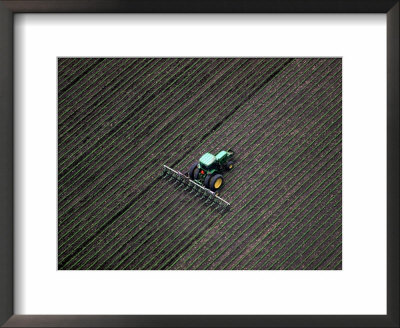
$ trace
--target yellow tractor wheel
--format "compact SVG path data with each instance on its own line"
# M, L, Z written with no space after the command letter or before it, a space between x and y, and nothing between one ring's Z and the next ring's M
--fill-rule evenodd
M226 163L226 169L228 170L232 170L234 168L234 164L233 161L230 161Z
M211 179L210 184L210 188L212 191L216 191L221 189L223 185L224 181L223 176L220 174L215 174Z

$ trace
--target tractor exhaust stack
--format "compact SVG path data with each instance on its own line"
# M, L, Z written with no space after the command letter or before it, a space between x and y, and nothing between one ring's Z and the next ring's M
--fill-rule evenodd
M178 171L176 171L169 167L163 164L163 176L167 178L172 178L179 183L185 186L190 192L194 192L200 195L207 201L213 202L221 208L225 210L230 210L230 204L226 201L220 197L214 192L202 186L196 182L192 180L184 174Z

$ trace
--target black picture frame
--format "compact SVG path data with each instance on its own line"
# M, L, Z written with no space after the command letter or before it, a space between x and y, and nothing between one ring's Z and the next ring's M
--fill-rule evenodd
M272 0L268 1L252 0L206 0L198 1L176 0L58 0L0 0L0 323L7 327L161 327L169 326L180 327L337 327L399 327L399 168L399 29L399 0ZM13 39L14 17L15 13L385 13L387 17L387 315L320 315L282 316L278 315L258 316L226 316L222 315L204 316L151 315L147 316L120 315L116 316L80 315L14 315L13 281L13 233L14 197L13 126L14 122L13 105Z

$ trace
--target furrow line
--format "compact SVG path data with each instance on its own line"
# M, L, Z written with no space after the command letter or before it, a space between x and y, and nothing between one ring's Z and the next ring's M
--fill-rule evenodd
M170 140L170 144L174 141L173 139L171 142ZM127 172L124 176L128 173L130 172ZM162 146L162 144L158 145L161 146ZM130 155L133 156L133 155L134 154ZM153 143L154 143L154 142L153 141ZM136 154L136 151L135 152Z
M292 130L293 131L296 127L293 127ZM290 135L291 132L290 132L288 133L286 134L289 135ZM174 226L174 223L170 224L173 226ZM301 123L300 121L298 125L302 124ZM269 157L270 160L273 156L270 156L272 157ZM156 215L155 215L156 217L158 216Z
M137 153L140 148L136 150L135 151L133 154L129 155L129 157L125 159L123 163L128 163L128 162L133 156L133 155ZM105 181L105 179L109 176L107 176L94 187L91 189L93 190L98 186L99 186L101 182ZM117 183L129 173L131 171L127 171L123 176L123 177L118 180ZM121 155L121 154L118 155L121 156L121 157L128 153L128 151L126 151L126 152ZM103 163L102 168L105 165L107 165L107 162ZM129 148L127 147L131 144L129 144L125 146L125 148ZM120 170L125 170L125 168L121 168ZM111 190L111 186L110 188L107 190ZM130 165L126 166L129 167L129 166ZM112 157L113 158L115 155ZM137 162L136 165L137 167ZM114 186L116 185L115 183Z
M174 140L171 140L170 143L171 144ZM215 107L214 109L216 109ZM200 131L199 130L199 132L200 132Z
M149 259L146 263L142 265L142 267L146 267L153 261L158 257L158 261L154 263L154 266L158 265L161 259L159 256L162 252L164 250L174 241L175 241L178 236L183 233L184 230L182 228L180 233L166 245L164 247L160 248L164 241L172 237L172 234L177 230L180 230L180 226L184 223L183 221L180 225L175 228L175 231L172 232L169 236L165 237L162 241L158 243L157 248L159 248L159 250L154 256L154 257ZM137 267L148 255L144 257L143 257L139 263L137 263L135 267L131 268L132 269L136 269ZM197 225L190 231L188 235L189 235L196 229L197 229L199 225ZM179 216L179 218L175 220L175 222L171 222L171 226L175 226L176 220L177 222L181 216ZM169 252L173 251L175 249L170 249ZM157 240L153 240L154 243ZM125 268L127 267L126 265Z
M329 266L330 268L332 264L333 265L337 263L335 261L339 259L340 258L341 260L342 252L342 245L339 246L341 247L336 248L335 252L336 251L339 250L336 255L332 255L330 260L328 260L325 264L320 270L329 270Z
M283 180L286 176L285 176L281 179ZM260 184L263 182L261 181L258 183ZM240 196L238 194L238 196L236 198ZM287 134L290 135L290 133ZM256 174L256 173L257 172L253 173ZM277 185L279 183L278 181ZM289 157L291 156L290 154ZM295 168L294 166L293 169ZM253 170L248 170L251 171ZM301 124L300 122L299 124ZM270 158L272 158L271 156Z
M257 164L255 162L251 168L250 166L249 172L254 172L254 168ZM240 182L236 179L230 186L232 188L237 184ZM264 170L267 172L272 165L273 164L269 165L267 169ZM254 173L248 178L250 178L252 177L256 174ZM244 198L247 197L250 193L249 191ZM230 202L233 204L235 200L234 200ZM280 157L281 158L283 157L283 153ZM274 179L279 176L279 174L274 178ZM272 164L276 163L278 159L277 160ZM257 157L258 155L258 154L254 156ZM315 123L313 126L314 126L317 124ZM249 156L248 154L245 158ZM319 119L321 120L323 117ZM274 156L276 155L272 155L272 157ZM261 184L259 182L259 184L257 186ZM291 140L290 138L289 142ZM297 157L294 159L295 160ZM287 157L286 160L288 159ZM267 156L266 154L265 156Z
M121 68L120 63L117 63L117 69L113 69L112 74L104 74L103 80L98 83L102 83L102 88L93 88L83 95L77 95L82 96L81 98L74 107L74 111L68 118L63 120L59 119L59 124L58 122L60 139L66 134L65 139L66 140L71 137L66 132L76 130L76 126L80 124L89 117L92 112L100 106L90 107L94 104L99 102L99 98L102 98L101 102L106 101L103 99L111 99L113 95L110 91L115 87L115 83L122 80L131 73L132 69L141 70L145 65L140 66L141 63L137 61L132 61L125 67ZM96 114L98 115L106 107L102 107ZM118 71L122 69L123 74Z
M320 182L316 188L312 191L302 200L300 202L297 206L295 206L293 210L288 213L283 219L284 220L294 213L304 202L306 200L312 195L324 184L335 174L338 169L337 168L327 177ZM231 245L237 240L257 221L255 220L226 247L214 257L213 263L209 262L203 269L208 269L212 263L213 264L218 265L216 260L222 256ZM298 196L294 201L292 201L290 206L288 207L271 222L271 225L275 224L283 213L289 208L297 202L305 194L303 193ZM203 260L195 269L199 269L203 263L209 259L211 255L213 255L220 246L219 246L210 254L205 258ZM320 193L319 193L306 205L307 207L319 197ZM323 188L322 192L324 191L332 185L334 180L327 185ZM260 218L265 215L268 210L267 207L258 217ZM317 180L314 180L304 191L308 191L311 187ZM320 205L322 203L322 199L316 204ZM236 233L239 229L244 225L242 224L239 228L235 230ZM301 190L299 188L297 191Z
M304 250L300 253L287 265L285 269L281 269L286 262L300 250L300 248L303 248L311 237L312 237L318 232L322 229L323 225L321 225L311 234L307 236L307 238L302 241L291 253L290 255L283 259L277 259L279 260L277 261L282 260L282 261L275 270L286 270L290 267L314 244L319 240L318 238L313 240ZM320 234L323 235L333 226L338 222L334 221ZM293 244L289 250L291 250L292 249L294 245Z
M124 145L122 149L120 149L118 156L110 153L111 157L110 159L106 160L103 157L102 165L96 169L97 171L93 173L94 176L98 176L98 173L101 173L103 167L112 167L109 165L107 165L110 160L115 158L119 158L128 153L128 152L132 147L132 143L138 144L147 142L147 138L151 138L150 132L160 128L160 130L166 126L171 125L170 121L175 117L179 116L185 112L185 108L181 105L182 111L171 111L167 116L163 116L163 113L166 112L173 107L174 104L170 104L170 106L164 111L159 111L157 116L152 116L157 112L152 112L146 120L142 120L141 124L135 127L133 131L127 131L129 134L128 140L132 139L129 143ZM188 92L195 88L196 84L192 84L191 88L182 93L178 99L179 100L186 96ZM152 127L150 131L142 130L139 128L145 123ZM195 81L196 77L210 67L206 66L201 70L199 71L197 75L190 77ZM142 134L142 139L137 138L133 138L133 135L137 131L138 135ZM161 120L158 123L154 124L157 120ZM140 149L135 149L136 154ZM79 186L85 181L84 179ZM152 118L152 121L147 121ZM125 153L121 154L122 150ZM218 74L222 74L219 71ZM133 154L129 155L133 157ZM203 93L201 91L200 95ZM160 103L162 100L160 98ZM184 116L188 115L186 113Z
M65 132L74 137L68 144L73 144L78 138L85 139L81 136L85 134L88 136L97 132L96 130L102 132L102 125L108 121L108 126L113 126L127 115L130 112L126 106L129 100L128 97L125 101L117 101L120 95L116 93L124 87L120 93L132 98L136 94L148 94L151 89L158 85L162 85L172 78L169 72L176 62L165 62L150 73L147 73L157 65L157 62L150 62L149 68L147 65L136 67L136 70L140 70L140 74L135 74L129 77L127 80L120 83L121 80L126 78L130 74L132 74L132 70L126 71L124 75L117 74L117 76L112 82L116 82L105 92L99 89L98 93L102 93L101 101L97 98L93 98L93 102L87 106L89 107L94 104L97 104L84 113L85 116L71 125L69 130ZM74 133L73 129L79 129L79 123L91 117L95 117L94 121L82 132ZM136 98L129 108L135 108L137 103L142 104L145 100L140 98ZM118 106L125 107L126 110L118 113L118 115L113 114L118 111ZM114 103L113 107L114 111L110 111L108 107ZM144 78L135 86L135 82L139 81L143 76ZM172 76L179 72L178 69ZM80 151L83 147L76 149ZM88 133L90 127L92 131ZM96 109L103 105L99 110ZM156 77L160 79L155 81ZM104 133L99 137L103 137ZM65 140L72 139L70 137ZM87 99L85 103L89 101ZM88 140L87 143L92 140ZM146 69L142 67L147 67Z
M236 179L231 186L232 189L238 182ZM252 168L248 171L252 171L253 170L253 166ZM251 193L247 193L246 197L247 196ZM235 200L234 200L230 203L234 203ZM256 158L258 155L255 155ZM183 253L182 257L184 255ZM246 155L245 158L247 157Z
M282 181L287 177L290 172L288 172L280 181L276 183L274 188ZM285 185L289 183L294 177L297 177L295 174L289 181L285 182ZM297 184L300 180L301 179L304 177L302 176L302 177L297 179L299 180L295 183ZM177 259L173 264L174 265L183 255ZM320 160L313 166L317 166L321 160ZM304 167L300 169L300 171L304 169ZM158 263L155 263L154 266L158 264ZM158 262L160 261L160 257L159 260Z
M71 88L71 82L82 69L90 69L91 66L95 66L98 62L98 61L97 57L95 60L87 61L82 61L79 66L79 68L75 68L75 69L72 68L65 72L65 76L63 78L63 83L59 84L58 87L58 95L63 90L65 91L68 87L69 84Z
M59 98L58 107L66 108L61 115L65 115L69 113L67 106L73 102L83 93L90 87L93 87L98 80L107 73L114 68L117 63L113 58L112 60L104 60L102 65L90 71L93 74L88 74L82 77L77 83L74 87L75 90L68 90L64 95L60 95Z
M130 121L125 119L123 119L127 121L121 121L111 130L112 134L108 136L104 141L103 139L104 137L100 140L96 142L96 143L93 147L88 150L92 151L79 160L81 161L86 160L88 156L93 153L118 132L124 130L120 130ZM122 104L122 107L127 107L129 100L129 94L125 94L122 98L117 101L117 103L107 110L111 111L118 105ZM143 113L146 113L145 108L149 105L156 99L161 95L157 95L157 96L150 100L150 102L146 103L144 102L149 98L147 97L141 100L139 106L146 104L142 107ZM69 176L67 175L72 171L67 168L60 172L59 176L62 177ZM187 67L182 67L175 72L172 76L174 77L182 72L186 71L183 69ZM121 91L124 92L138 79L133 80L135 81L128 81L131 83ZM162 85L156 90L154 90L154 94L161 89L163 85ZM137 114L137 112L132 112L127 116ZM175 86L175 88L181 84L184 80ZM196 64L193 64L188 67L192 67ZM153 83L153 80L149 81ZM154 84L158 84L155 81ZM112 91L115 93L116 90ZM79 170L75 175L76 174L80 172ZM118 127L119 123L121 125ZM76 175L71 176L73 177Z
M59 98L57 99L62 99L72 88L76 86L76 82L77 83L83 79L88 74L98 65L102 62L103 62L103 59L98 59L97 62L95 62L91 65L85 68L86 69L82 72L76 77L74 75L74 79L71 81L70 81L68 85L61 89L57 89L59 90Z
M336 250L342 247L342 242L340 241L339 245L335 246L337 247L335 248L323 257L318 264L311 269L312 270L320 270L320 266L327 260L331 257ZM342 235L341 231L340 234L328 244L327 245L321 253L320 251L320 255L313 260L310 264L307 265L306 270L310 270L308 269L311 265L312 262L313 264L317 259L317 258L321 256L330 248L336 244L336 243ZM341 229L341 226L339 226L332 232L334 233L339 230L340 227ZM328 236L329 237L330 237L329 233Z
M303 246L304 244L299 245L294 251L293 248L297 243L299 241L307 240L314 236L328 221L330 219L340 211L341 206L335 210L331 215L327 217L325 221L321 225L320 223L325 216L321 216L316 222L312 223L309 219L306 224L311 223L310 227L303 233L301 237L296 240L296 241L289 245L289 241L285 242L276 252L269 257L273 258L281 252L284 248L288 246L288 248L270 264L267 268L267 270L272 269L278 262L280 267L284 263L292 256L298 252L299 248ZM306 227L306 225L297 231L295 235L290 238L290 241ZM271 248L272 249L277 246L280 241L282 241L285 236L283 236L279 241L274 244ZM253 269L262 259L266 254L256 262L250 269ZM337 201L333 206L335 209L337 205L341 205L341 201ZM319 225L313 232L312 234L309 234L312 228L315 228L316 225ZM284 256L290 251L291 251L289 255L284 259ZM335 223L333 221L332 225ZM328 229L331 227L329 225Z
M308 259L309 258L314 254L316 253L314 252L312 252L306 256L303 260L303 261L298 264L294 269L295 270L299 270L299 267L302 266L302 263L306 263ZM325 243L331 236L329 235L328 234L320 244L321 245ZM311 244L310 244L302 254L305 254L306 251L309 250L312 245L316 243L314 242ZM334 229L333 233L340 229L341 227L341 225L340 225ZM341 238L341 233L336 237L337 240L340 236ZM301 269L306 269L307 271L307 268L303 268ZM313 260L310 264L314 262ZM319 239L318 241L320 241ZM308 264L307 266L309 266Z
M58 72L63 74L67 71L66 70L70 68L70 69L77 65L79 61L77 58L63 58L59 57L61 58L57 58Z
M268 252L264 253L251 267L250 269L254 269L254 268L259 262L265 258L274 247L278 245L279 242L283 240L284 237L295 228L304 222L299 220L294 226L287 230L284 236L269 248ZM296 216L290 219L277 235L273 236L271 239L271 241L278 237L280 232L283 232L290 224L294 222L294 218L297 218L299 214L296 215ZM314 219L319 213L326 208L321 207L321 209L316 212L306 223L310 223L312 219ZM264 250L262 249L258 252L243 265L245 268L260 252ZM258 244L264 242L267 237L276 229L276 225L272 231L268 232L268 234L262 238ZM325 206L331 203L334 198L328 193L324 198L330 196L330 199L326 202ZM280 250L286 246L288 242L282 246L282 248L275 252L271 257L272 258L277 254L278 254ZM312 214L312 209L308 214L303 217L305 217ZM298 230L296 234L300 232L305 226ZM291 240L296 236L294 235L289 239ZM267 245L271 242L268 241ZM273 263L271 266L275 265ZM334 189L330 190L333 191Z
M279 242L283 240L287 235L290 232L296 227L302 223L304 223L300 221L298 221L296 225L295 225L287 231L285 235L273 245L270 247L268 252L264 253L262 257L254 264L252 268L267 255L268 255L271 250L276 246L277 246ZM242 267L246 267L263 249L261 248L260 250L245 262L242 266ZM257 243L249 253L253 250L259 245L263 242L264 242L266 237L270 235L275 229L275 227L274 226L274 230L272 230ZM231 269L235 269L245 258L246 257L242 257ZM268 241L267 245L274 240L275 237L278 237L278 235L268 240ZM290 239L294 238L301 229L300 229L297 233L292 235ZM289 222L288 224L292 223L294 222L294 218L292 218ZM228 262L223 268L224 269L232 262ZM288 226L286 225L280 230L282 231ZM333 147L335 147L341 143L341 141L340 141ZM306 171L302 176L301 178L302 178L306 175ZM275 256L276 254L275 252L271 257ZM328 161L324 164L325 166L328 162ZM336 156L336 153L332 158ZM337 162L338 161L333 162L336 164ZM311 223L311 220L307 221ZM285 243L282 247L282 249L285 245ZM308 165L309 163L305 164ZM276 251L279 252L280 250Z
M300 153L287 164L286 167L288 167L303 153ZM298 151L305 143L308 140L305 140L302 144L298 146L296 150L294 152ZM244 221L240 227L235 230L236 231L251 218L252 218L254 214ZM228 227L226 232L234 226L234 224L238 223L240 219L238 217L238 221L233 223L230 227ZM253 204L249 210L254 208L260 201L258 199L257 203ZM270 182L275 180L283 171L282 169L279 174L273 178ZM232 219L240 212L238 212L234 214L230 220L232 221ZM254 189L261 185L262 181L260 181ZM251 191L251 190L246 194L245 198L250 195ZM256 174L257 172L251 169L250 172L253 171L253 175L252 176ZM268 171L269 169L273 164L270 164L268 168L264 171ZM310 146L319 139L315 139L309 146ZM283 162L287 161L290 157L291 155L288 156ZM277 159L274 163L278 161L279 159L283 157L283 155ZM272 199L274 195L270 197L268 201ZM281 198L279 198L272 204L274 204ZM270 188L269 192L273 190ZM199 257L203 254L199 254L199 256L197 257ZM314 135L316 131L312 134L313 135ZM325 122L323 125L327 124ZM335 124L334 122L331 126ZM318 123L320 122L315 122Z

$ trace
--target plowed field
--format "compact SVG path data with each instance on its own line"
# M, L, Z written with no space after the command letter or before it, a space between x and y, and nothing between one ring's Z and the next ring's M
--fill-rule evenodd
M58 206L58 261L60 270L167 270L210 270L340 270L342 266L342 109L342 60L337 58L61 58L58 62L59 102L58 132ZM223 212L177 184L162 177L162 164L183 172L205 152L216 153L230 148L235 151L235 168L225 174L225 184L219 196L231 203L231 210Z

